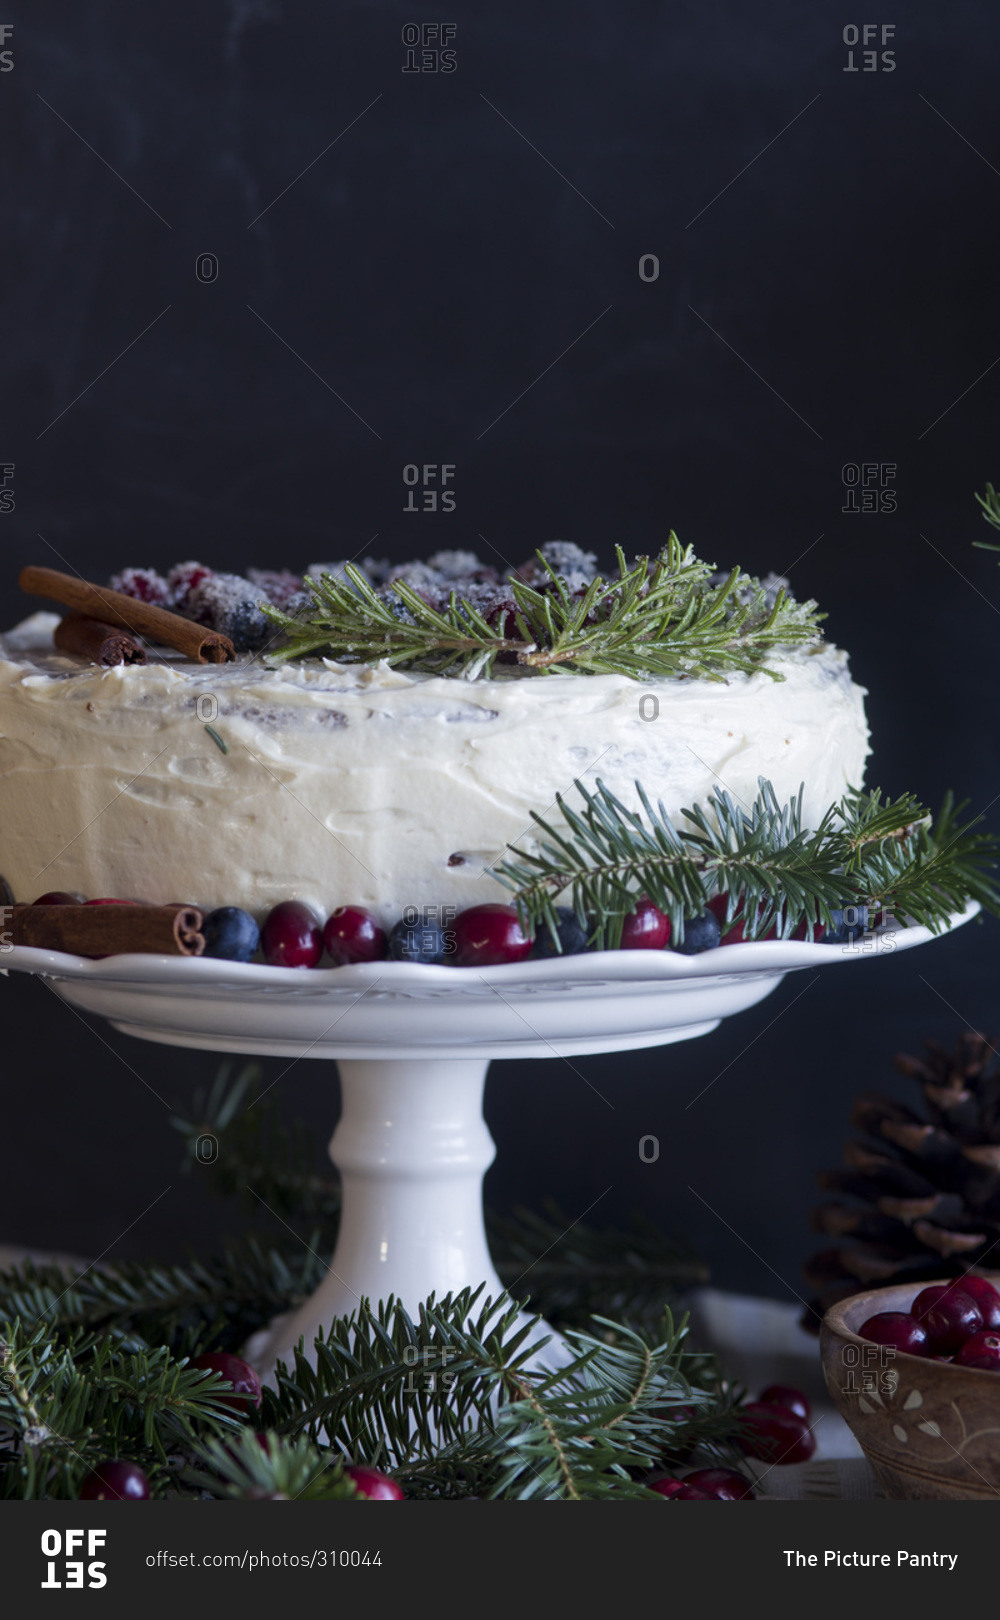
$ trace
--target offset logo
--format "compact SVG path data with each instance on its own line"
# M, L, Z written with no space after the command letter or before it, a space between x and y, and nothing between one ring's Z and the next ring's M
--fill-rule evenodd
M64 1532L54 1529L47 1529L41 1535L41 1550L46 1561L46 1578L40 1582L41 1589L97 1589L107 1586L106 1564L95 1559L95 1555L106 1547L107 1533L106 1529L68 1529Z

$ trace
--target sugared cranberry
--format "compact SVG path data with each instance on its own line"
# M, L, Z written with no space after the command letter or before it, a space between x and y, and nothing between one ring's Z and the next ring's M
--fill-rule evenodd
M268 915L261 930L261 948L267 965L300 968L312 968L320 961L323 949L323 935L318 919L309 907L300 901L288 900L275 906Z
M974 1300L957 1281L951 1284L933 1285L921 1291L915 1298L911 1307L911 1316L924 1327L931 1350L939 1354L954 1354L971 1335L981 1330L983 1326L982 1313Z
M111 578L109 582L110 588L118 591L138 601L159 606L167 606L171 600L171 593L167 580L155 570L144 568L127 568Z
M176 565L167 576L167 583L172 602L179 606L183 606L191 592L201 583L212 575L212 570L193 560Z
M799 1390L794 1387L781 1384L773 1384L766 1387L759 1395L757 1402L779 1406L793 1413L804 1420L808 1420L811 1414L810 1404L806 1396Z
M455 965L478 967L520 962L528 957L532 948L532 941L525 935L514 907L498 904L484 904L460 912L455 920Z
M984 1330L973 1334L960 1348L954 1356L954 1364L992 1371L1000 1371L1000 1336L997 1332Z
M975 1301L981 1313L984 1329L992 1331L1000 1331L1000 1292L984 1277L968 1273L960 1278L961 1289Z
M648 898L641 898L634 910L624 917L621 941L621 949L640 949L659 950L665 948L671 937L671 925L669 919Z
M135 1463L118 1458L99 1463L83 1480L79 1493L79 1500L91 1501L147 1500L150 1496L149 1483L145 1472Z
M226 1352L215 1352L201 1355L192 1359L189 1364L192 1368L216 1373L233 1386L233 1393L220 1394L219 1399L226 1405L243 1414L249 1406L260 1407L262 1395L262 1387L256 1371L240 1357Z
M324 946L336 966L383 960L388 952L388 936L371 912L359 907L345 906L336 909L327 920L323 932Z
M84 898L81 894L64 891L48 891L33 902L34 906L51 905L76 905L85 903Z
M750 1482L736 1470L717 1467L696 1470L686 1476L684 1482L685 1486L695 1488L721 1500L753 1500L754 1494Z
M739 1410L746 1425L737 1442L746 1455L775 1464L793 1464L808 1461L816 1450L815 1437L804 1420L788 1410L772 1404L758 1402L748 1404Z
M866 1320L857 1331L861 1337L872 1342L914 1355L927 1355L931 1348L926 1327L907 1312L884 1312L875 1314Z
M396 1481L389 1476L371 1467L360 1465L348 1465L344 1470L344 1474L354 1482L358 1495L370 1500L404 1500L404 1493Z

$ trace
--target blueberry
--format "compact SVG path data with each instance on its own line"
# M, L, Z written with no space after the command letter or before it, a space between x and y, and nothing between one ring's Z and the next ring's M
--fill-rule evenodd
M849 906L844 909L832 909L833 928L825 930L819 939L819 944L842 945L852 943L866 934L869 924L868 906Z
M542 921L537 931L532 954L535 957L548 958L563 955L581 954L588 949L589 928L580 922L574 910L564 907L556 907L557 928L555 937L548 922ZM561 948L557 949L556 938Z
M710 911L697 916L684 918L684 940L676 943L674 948L682 954L693 955L712 949L720 944L721 932L718 918Z
M205 917L202 929L205 940L205 956L243 962L249 961L257 952L260 940L260 930L254 918L245 910L230 906L216 909Z
M454 956L455 943L452 930L443 928L430 911L426 912L414 920L402 919L394 925L389 935L389 955L392 960L425 964L444 964Z

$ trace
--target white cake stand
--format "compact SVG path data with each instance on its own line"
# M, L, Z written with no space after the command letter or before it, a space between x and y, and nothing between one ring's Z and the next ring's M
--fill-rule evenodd
M668 952L624 951L596 953L479 970L387 963L310 971L129 954L95 961L35 948L11 947L0 956L0 968L45 976L74 1007L103 1016L122 1033L166 1044L234 1053L337 1060L343 1108L329 1151L342 1180L343 1207L336 1251L321 1286L305 1304L254 1338L250 1353L266 1374L303 1335L307 1348L334 1317L353 1312L364 1295L375 1301L393 1294L412 1310L425 1298L485 1283L487 1296L503 1291L485 1243L481 1182L495 1151L481 1112L487 1064L494 1058L552 1058L652 1047L699 1036L766 997L789 971L854 966L924 944L933 937L925 927L895 928L846 947L775 941L723 946L693 958ZM951 930L971 919L978 906L952 918Z

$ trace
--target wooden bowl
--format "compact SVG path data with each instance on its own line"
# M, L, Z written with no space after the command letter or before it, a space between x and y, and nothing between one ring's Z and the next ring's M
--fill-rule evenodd
M888 1498L1000 1499L1000 1373L954 1365L879 1346L860 1337L857 1330L874 1313L908 1310L923 1285L905 1284L864 1292L829 1308L821 1326L821 1355L827 1387L835 1405L859 1441ZM1000 1287L1000 1277L992 1273L989 1280ZM954 1283L956 1278L941 1278L942 1283Z

